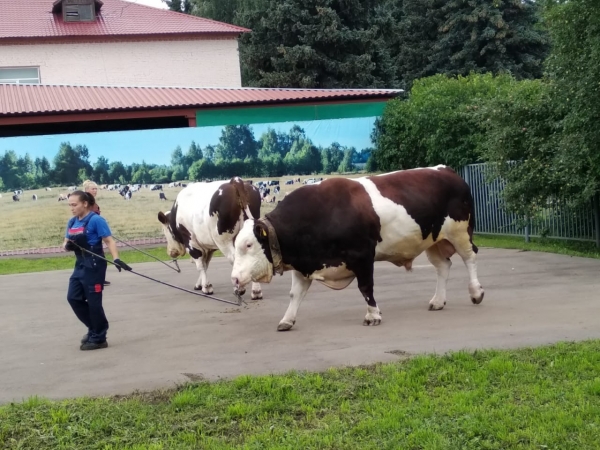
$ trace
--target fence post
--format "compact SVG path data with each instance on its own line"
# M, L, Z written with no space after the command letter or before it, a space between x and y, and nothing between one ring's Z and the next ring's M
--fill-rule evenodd
M594 197L594 206L595 228L596 247L600 249L600 193L596 193Z
M463 167L464 181L471 187L470 173L469 172L470 166L467 165Z
M528 216L525 217L526 222L525 229L524 228L525 234L525 242L528 243L530 242L530 222Z

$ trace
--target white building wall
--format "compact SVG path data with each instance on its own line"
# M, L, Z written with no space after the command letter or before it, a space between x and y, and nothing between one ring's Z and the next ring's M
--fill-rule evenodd
M150 41L117 41L77 43L5 45L0 44L0 67L39 66L42 84L82 84L105 85L160 86L209 87L241 87L241 78L237 39L233 38L218 39L172 40Z

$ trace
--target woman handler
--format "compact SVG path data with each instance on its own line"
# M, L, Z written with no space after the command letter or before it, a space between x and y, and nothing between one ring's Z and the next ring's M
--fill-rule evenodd
M65 250L75 252L76 259L74 271L70 277L67 298L75 314L82 323L87 326L88 332L81 340L80 350L95 350L107 347L106 334L109 327L102 304L102 294L107 266L107 262L87 252L104 257L102 241L106 243L118 270L133 270L128 265L120 260L117 248L106 220L92 211L95 200L91 194L81 191L74 191L68 199L73 217L68 221L64 244Z

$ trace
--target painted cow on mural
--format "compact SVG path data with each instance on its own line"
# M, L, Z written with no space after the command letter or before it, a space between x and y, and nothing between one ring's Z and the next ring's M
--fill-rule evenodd
M158 218L162 225L167 242L167 253L173 258L184 256L188 252L195 262L200 274L194 288L208 294L213 294L212 284L208 282L206 270L215 251L219 250L233 264L235 251L233 243L245 220L260 217L260 195L256 188L243 182L238 176L228 181L219 181L191 184L179 192L171 210L165 213L159 211ZM262 299L262 291L259 283L252 282L252 300ZM233 288L241 295L245 294L246 283Z
M437 272L437 285L435 294L429 303L429 310L441 310L446 303L446 285L451 265L450 258L456 251L464 261L470 278L468 288L472 302L477 305L483 300L484 291L477 278L476 261L477 248L472 241L475 220L473 202L469 185L451 169L441 165L436 167L408 170L354 179L334 178L299 188L285 197L271 213L258 220L246 220L235 242L235 258L232 271L232 283L237 286L244 285L250 281L270 282L274 274L293 270L290 304L278 327L280 331L289 330L295 324L298 307L314 279L333 289L345 289L356 277L359 289L368 304L363 325L380 325L381 314L373 295L375 261L387 261L410 270L414 259L424 251Z

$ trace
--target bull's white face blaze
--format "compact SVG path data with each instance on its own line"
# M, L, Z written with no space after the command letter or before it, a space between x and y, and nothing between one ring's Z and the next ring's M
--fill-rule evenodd
M268 260L260 243L257 239L254 233L254 220L246 220L235 240L235 255L231 277L233 285L245 285L251 281L262 283L268 283L272 280L273 269L272 265Z
M161 222L163 232L167 241L167 252L171 258L175 258L185 256L186 252L186 249L184 245L176 241L169 227L169 220L170 210L164 214L167 219L167 224Z

